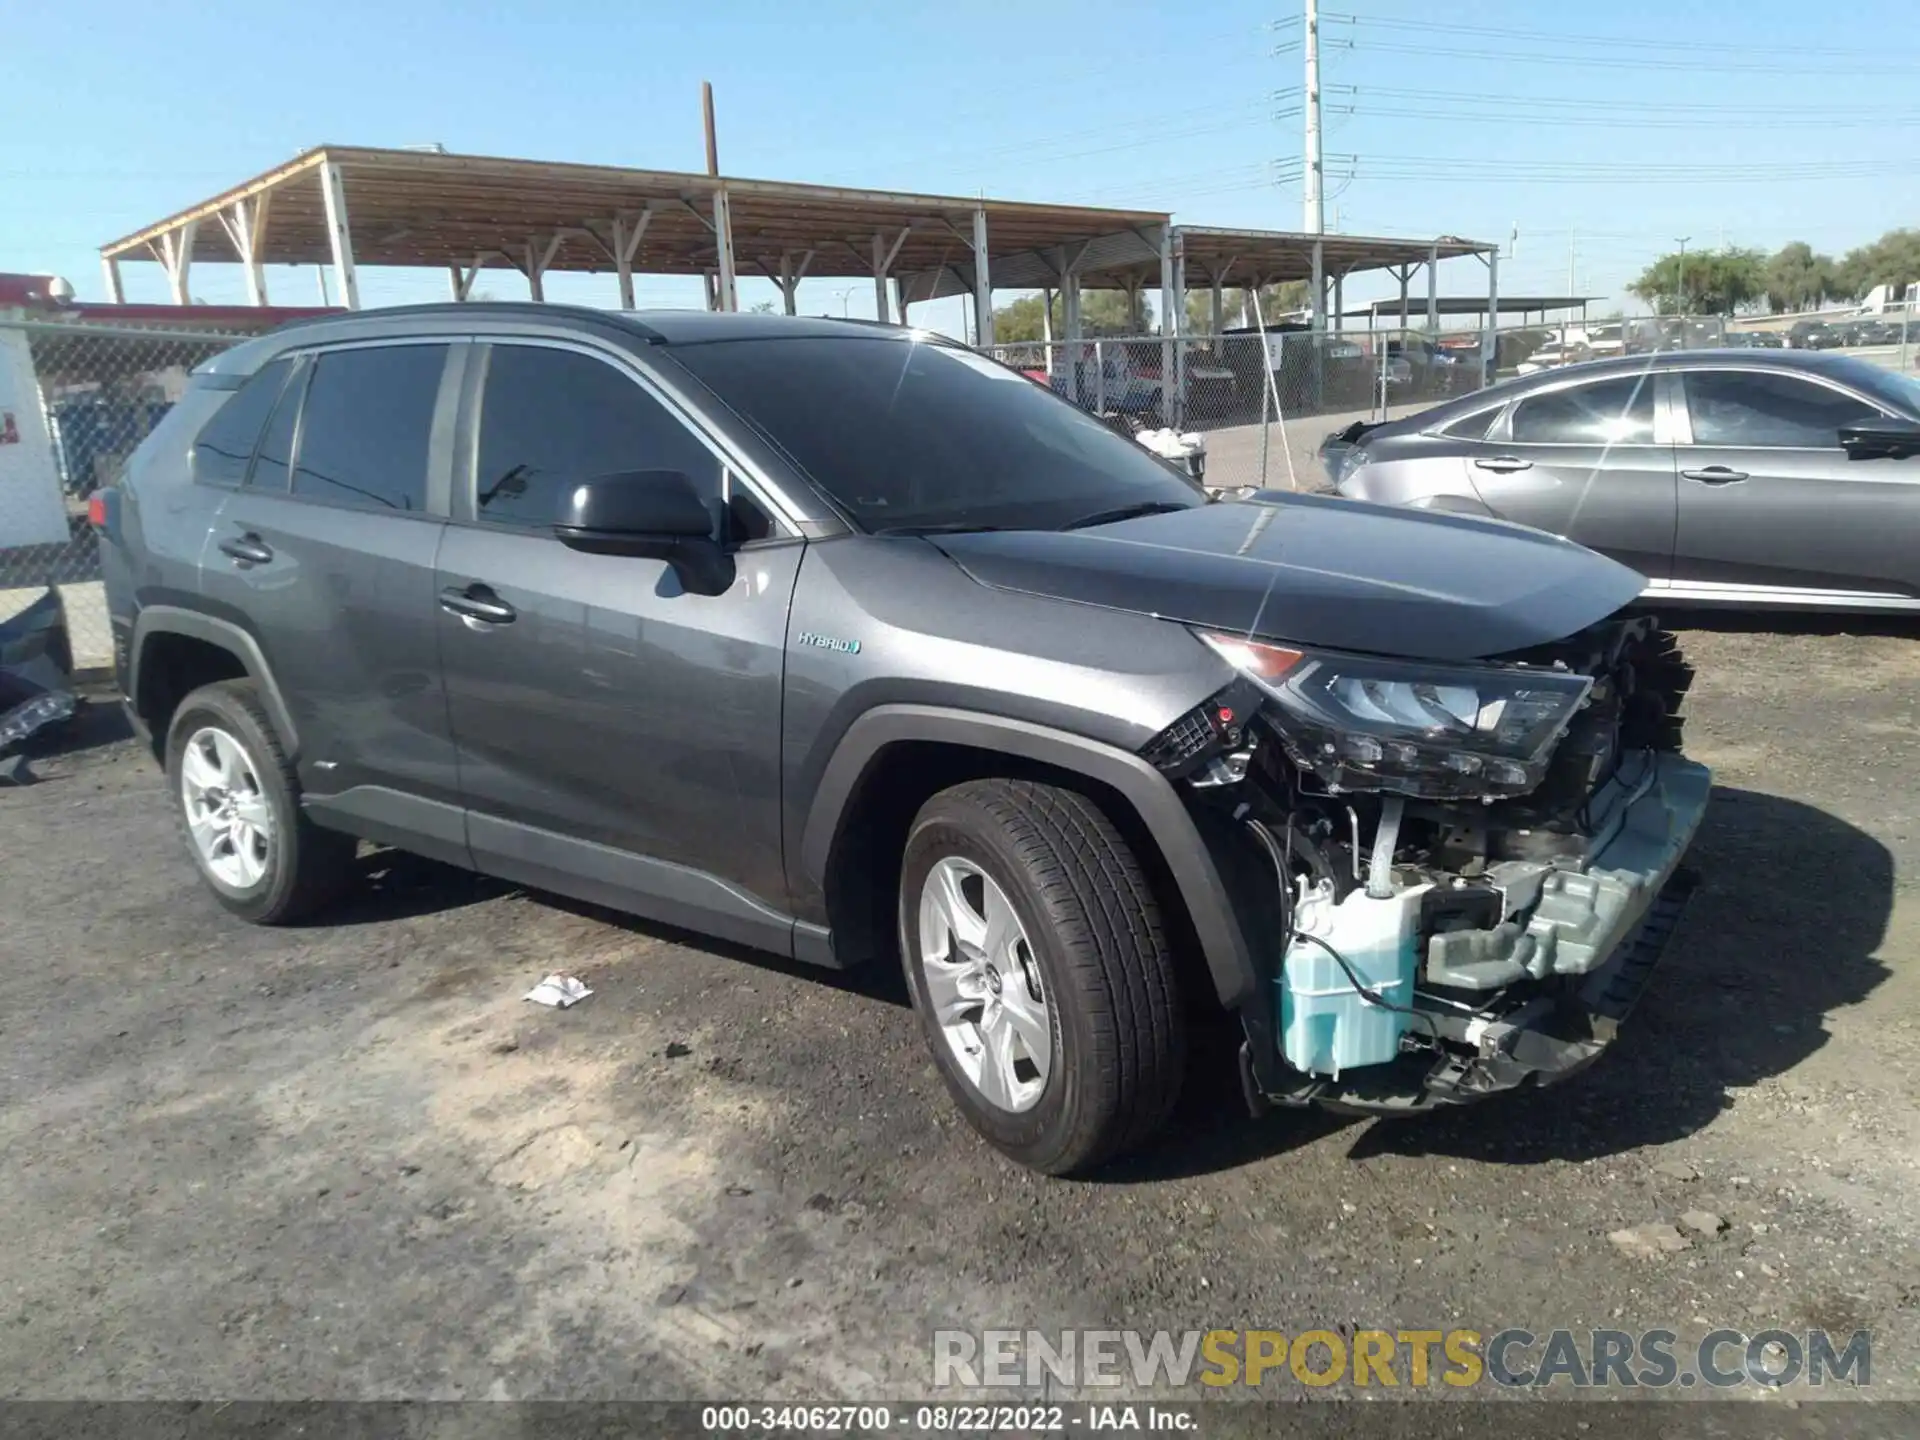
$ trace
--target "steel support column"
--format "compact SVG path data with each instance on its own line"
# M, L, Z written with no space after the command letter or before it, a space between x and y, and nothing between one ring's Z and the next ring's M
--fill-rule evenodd
M815 252L809 249L800 256L797 265L789 252L783 252L780 257L778 275L773 277L782 294L784 313L789 316L797 315L797 287L809 267Z
M987 214L983 206L973 212L972 237L976 346L984 351L990 351L994 343L994 322L989 257L989 238Z
M197 235L198 219L190 219L176 230L165 232L160 238L159 256L167 273L172 304L184 306L191 303L189 285L192 254Z
M1177 426L1180 395L1177 380L1177 346L1174 338L1177 324L1177 283L1172 226L1164 224L1158 227L1160 283L1161 381L1162 425Z
M1488 268L1488 307L1486 341L1486 351L1484 359L1484 383L1491 384L1496 377L1498 368L1498 325L1499 303L1498 268L1499 254L1497 247L1485 257Z
M623 216L614 216L611 227L612 257L615 263L620 305L623 310L633 310L635 306L632 263L655 211L649 207L631 220Z
M109 303L124 304L124 293L118 256L103 256L101 260L104 284Z
M1437 344L1439 314L1437 282L1438 246L1436 242L1430 248L1427 263L1427 328L1430 336Z
M738 309L734 250L727 190L723 183L715 192L713 200L713 229L717 253L717 289L715 300L715 309L731 312Z
M231 209L219 212L217 216L245 272L249 304L260 306L267 304L267 290L261 256L264 246L270 191L264 191L250 201L245 198L235 201Z
M1312 269L1311 316L1312 328L1316 331L1325 331L1325 291L1324 243L1320 238L1313 241L1311 252Z
M326 162L321 168L321 182L326 221L340 304L350 310L359 310L360 302L347 206L342 176L337 162Z

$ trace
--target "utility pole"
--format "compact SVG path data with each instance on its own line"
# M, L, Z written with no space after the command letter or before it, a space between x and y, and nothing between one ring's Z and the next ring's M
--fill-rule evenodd
M1686 247L1691 237L1676 237L1679 246L1677 284L1679 312L1684 317L1688 312L1687 294L1685 287L1685 269Z
M1304 118L1305 131L1303 228L1308 234L1324 233L1324 197L1321 128L1321 93L1319 51L1319 17L1317 0L1304 0Z

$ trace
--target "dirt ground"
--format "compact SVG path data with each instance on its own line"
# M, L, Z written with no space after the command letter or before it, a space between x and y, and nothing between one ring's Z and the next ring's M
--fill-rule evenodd
M1772 629L1725 622L1684 635L1698 669L1688 749L1716 767L1721 787L1693 857L1706 882L1629 1030L1599 1066L1562 1088L1417 1122L1365 1123L1297 1113L1247 1120L1221 1047L1202 1047L1172 1136L1153 1153L1092 1183L1043 1180L1004 1164L956 1120L892 972L840 979L399 856L375 856L354 906L311 929L251 930L215 907L182 850L158 772L101 707L65 749L32 762L38 783L0 791L0 1234L0 1398L924 1397L935 1327L1557 1327L1872 1330L1874 1393L1920 1395L1920 815L1920 628ZM1711 1210L1728 1228L1659 1259L1623 1256L1609 1233ZM597 993L567 1013L523 1004L523 991L558 966L578 971Z

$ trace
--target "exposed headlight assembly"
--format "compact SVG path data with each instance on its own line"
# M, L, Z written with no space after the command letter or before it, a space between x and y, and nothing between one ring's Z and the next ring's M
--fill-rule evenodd
M1292 758L1333 789L1389 791L1428 798L1516 796L1533 790L1543 778L1554 747L1591 688L1592 678L1565 671L1512 666L1428 664L1283 647L1217 632L1195 631L1201 640L1278 703L1271 714Z

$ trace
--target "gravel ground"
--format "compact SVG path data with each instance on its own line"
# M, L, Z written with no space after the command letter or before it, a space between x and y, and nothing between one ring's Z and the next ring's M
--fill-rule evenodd
M205 894L180 846L156 768L99 708L65 750L35 759L38 784L1 791L0 1230L11 1238L0 1294L0 1397L910 1397L927 1392L934 1327L1582 1327L1872 1330L1877 1394L1920 1395L1920 1119L1918 631L1869 625L1782 633L1725 623L1684 636L1699 670L1688 745L1722 783L1694 856L1707 881L1629 1030L1601 1064L1564 1088L1427 1120L1372 1124L1299 1113L1244 1119L1222 1046L1202 1046L1173 1135L1153 1153L1092 1183L1045 1181L1004 1164L965 1129L946 1100L892 972L839 979L395 855L374 856L354 906L314 928L262 931L231 921ZM1609 1234L1709 1210L1728 1228L1651 1259L1623 1255ZM583 973L597 993L567 1013L523 1004L522 991L557 966Z

